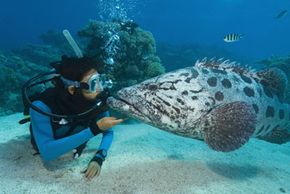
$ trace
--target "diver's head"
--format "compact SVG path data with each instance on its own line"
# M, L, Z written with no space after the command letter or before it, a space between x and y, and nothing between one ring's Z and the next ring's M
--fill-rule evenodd
M85 99L91 101L95 100L98 95L102 92L104 88L101 73L103 68L102 64L97 62L94 58L88 57L80 57L82 58L62 56L62 61L50 64L52 65L60 76L60 80L57 82L57 86L67 90L69 94L74 95L77 93L81 92L81 93Z
M82 85L81 89L83 96L88 100L93 100L103 91L103 87L101 83L100 82L100 75L96 69L91 69L83 75L82 79L80 81L81 87ZM75 86L69 86L68 89L68 90L72 95L75 91Z

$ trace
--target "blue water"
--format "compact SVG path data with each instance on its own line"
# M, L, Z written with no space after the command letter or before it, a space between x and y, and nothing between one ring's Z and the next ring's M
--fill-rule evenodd
M285 0L257 0L253 1L231 0L185 0L181 1L171 0L128 0L122 1L113 0L109 1L103 1L122 6L126 11L128 18L132 18L143 28L152 32L157 42L184 43L198 43L204 45L212 45L226 49L237 55L253 59L259 59L275 55L281 56L289 54L290 35L290 17L288 15L276 21L274 17L281 11L285 9L290 11L290 2ZM0 48L3 49L19 47L23 46L29 43L39 43L38 36L48 30L52 30L60 31L65 28L69 28L72 32L76 32L84 26L91 19L100 19L100 13L105 3L102 3L98 0L89 0L85 1L77 0L70 1L66 0L60 1L53 0L49 1L41 1L33 0L27 1L12 0L1 2L0 11L0 23L1 27ZM232 44L227 44L223 42L223 36L228 33L240 33L245 34L245 38L240 42Z

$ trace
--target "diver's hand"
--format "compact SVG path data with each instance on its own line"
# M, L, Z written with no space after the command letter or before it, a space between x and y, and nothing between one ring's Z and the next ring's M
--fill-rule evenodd
M90 180L96 176L97 178L100 175L102 163L103 163L103 159L99 158L100 157L95 156L90 162L86 170L85 170L81 173L85 173L85 179L86 177L89 181Z
M124 121L122 120L124 119L118 119L114 117L104 117L98 121L97 120L97 124L100 129L100 130L105 131L110 128Z
M97 177L98 177L101 171L101 166L95 161L91 161L88 166L88 168L84 171L85 175L84 174L85 178L88 178L86 179L90 180L96 176Z

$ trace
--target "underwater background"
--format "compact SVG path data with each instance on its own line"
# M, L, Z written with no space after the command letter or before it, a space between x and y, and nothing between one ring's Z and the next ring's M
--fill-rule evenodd
M19 126L18 122L21 118L23 109L21 91L22 84L33 76L50 70L49 63L60 60L62 55L75 55L63 36L62 31L68 29L86 55L93 56L106 67L106 71L114 81L113 93L124 87L129 86L170 71L194 65L197 59L210 58L214 57L228 59L259 69L278 67L284 71L289 81L290 71L290 0L185 0L181 1L171 0L98 0L27 1L10 0L1 3L0 10L0 117L2 125L0 129L0 193L139 193L290 193L290 144L277 145L252 139L249 144L235 152L225 154L212 151L202 142L173 135L136 121L132 121L116 127L116 135L109 158L102 170L102 176L90 183L83 181L79 172L87 163L95 145L101 140L97 138L89 144L89 149L79 161L71 161L70 156L65 156L50 166L43 168L40 158L33 158L27 130L28 126ZM285 101L290 103L290 86L286 86Z
M96 54L103 61L113 58L118 63L113 65L115 70L114 75L125 73L119 70L118 66L127 65L127 71L134 74L132 80L117 80L120 87L127 86L164 72L193 65L197 59L217 57L235 60L243 65L248 64L256 68L274 66L278 66L288 73L290 33L288 10L290 2L283 0L276 1L266 0L247 1L237 0L225 0L213 1L201 0L177 2L173 0L165 1L144 0L146 1L129 0L121 1L117 0L109 1L95 0L83 2L79 1L45 1L41 2L34 0L26 2L12 0L3 3L0 9L0 22L1 28L0 47L1 51L0 58L2 73L0 83L7 83L0 90L0 111L2 115L18 112L22 110L19 90L22 83L37 72L43 70L43 66L49 67L49 63L60 59L63 54L73 55L72 49L68 45L62 34L62 30L67 29L78 39L84 40L81 45L87 54ZM128 42L131 34L125 34L121 41L113 42L110 46L116 48L103 49L110 42L110 38L120 30L108 23L118 21L133 21L139 28L141 33L133 35L137 42ZM87 32L93 28L92 22L105 22L101 30L94 35ZM230 34L242 35L243 37L236 42L225 42L224 37ZM139 63L151 63L150 73L144 71ZM137 47L139 51L134 53L125 49L125 44L129 44L130 48ZM131 53L130 57L119 56L122 51L124 56ZM134 58L123 63L119 62L129 58ZM137 44L142 44L144 48L138 47ZM140 56L147 60L141 61ZM110 30L114 33L108 35ZM159 64L152 65L154 61ZM145 39L143 33L147 33ZM31 67L34 71L30 71Z

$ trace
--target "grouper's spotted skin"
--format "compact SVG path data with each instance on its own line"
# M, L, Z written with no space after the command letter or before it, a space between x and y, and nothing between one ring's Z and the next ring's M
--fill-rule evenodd
M145 81L139 84L120 90L117 98L108 98L108 104L112 108L125 113L132 117L164 130L183 136L204 140L212 149L220 151L231 151L237 149L247 142L250 137L257 137L273 143L282 143L290 141L290 113L289 104L283 103L283 97L285 88L287 84L287 79L283 73L279 69L274 69L258 72L253 71L249 69L239 67L235 64L228 61L216 60L204 60L196 62L195 66L174 71Z

